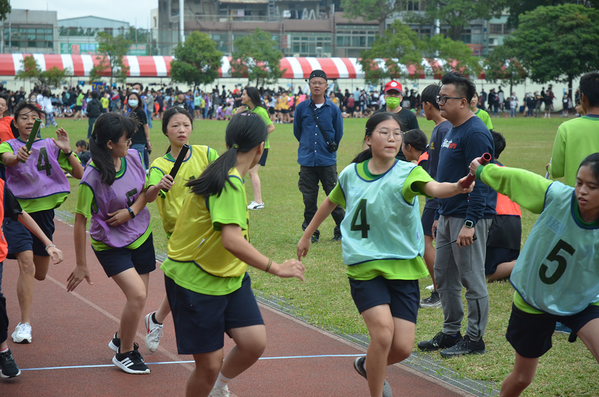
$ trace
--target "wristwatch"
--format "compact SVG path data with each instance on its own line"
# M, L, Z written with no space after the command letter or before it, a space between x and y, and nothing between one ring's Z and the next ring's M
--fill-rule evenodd
M136 216L133 210L129 207L127 207L127 211L128 210L132 220Z
M464 225L467 228L473 228L475 225L473 221L471 220L465 220Z

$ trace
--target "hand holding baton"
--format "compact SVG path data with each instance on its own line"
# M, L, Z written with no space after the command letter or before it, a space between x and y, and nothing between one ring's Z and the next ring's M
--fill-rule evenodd
M182 163L185 159L186 155L190 148L188 144L184 144L181 149L176 160L174 165L169 174L173 179L173 182L180 168Z
M489 163L490 160L491 162L492 157L489 153L485 153L480 157L475 159L474 161L478 161L481 165L485 165ZM466 177L462 183L462 188L466 188L471 185L475 178L475 173L474 175L471 171L467 177Z
M26 143L26 147L28 154L30 151L33 143L37 136L41 123L41 119L37 118L35 121L28 139Z

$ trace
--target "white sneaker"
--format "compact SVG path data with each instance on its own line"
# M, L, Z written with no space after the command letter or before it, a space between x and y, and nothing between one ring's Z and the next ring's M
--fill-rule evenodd
M228 386L225 386L223 389L214 387L209 396L210 397L230 397L230 392L229 394Z
M29 323L20 323L15 327L15 331L12 333L13 343L32 343L32 338L31 331L32 329Z
M160 339L163 335L163 325L155 323L152 319L152 315L156 312L152 312L145 316L145 323L146 333L145 342L146 346L150 352L155 352L159 345Z
M434 290L434 284L430 284L432 285L428 285L427 287L424 288L427 290Z
M258 203L255 201L253 201L246 207L250 210L255 210L262 209L266 206L265 205L264 203Z

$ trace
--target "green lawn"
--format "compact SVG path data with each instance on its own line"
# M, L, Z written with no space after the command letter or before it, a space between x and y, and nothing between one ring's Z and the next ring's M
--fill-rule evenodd
M306 282L280 279L250 268L254 289L259 296L278 301L295 315L315 325L339 334L366 336L367 330L351 299L339 243L329 242L334 224L330 217L321 228L321 243L314 244L306 260ZM276 130L271 136L271 146L267 166L260 171L265 209L251 212L250 234L252 243L267 256L279 261L295 257L297 242L302 235L303 202L297 186L299 166L297 162L297 142L293 136L291 125L276 124ZM579 339L574 345L567 342L567 336L559 334L553 338L554 348L541 360L535 381L527 391L526 396L596 396L599 389L599 366ZM491 308L486 336L488 354L442 361L461 377L496 382L496 388L512 369L514 352L504 337L510 312L513 290L508 282L489 284ZM495 129L505 135L508 145L500 160L504 165L524 168L541 175L545 174L545 165L549 160L556 130L563 119L555 117L551 119L493 118ZM339 172L361 150L365 119L345 119L345 134L340 146L338 158ZM224 150L224 133L227 122L211 121L197 121L189 143L210 145L220 153ZM428 339L441 330L442 314L441 309L421 309L416 332L416 341ZM57 122L70 133L72 148L76 140L86 138L87 120L75 122L68 119ZM155 242L158 252L166 252L166 241L155 204L150 204ZM161 131L161 124L156 120L151 131L154 148L152 159L162 155L168 146L168 141ZM523 237L527 236L537 216L523 209ZM62 210L73 213L77 186L76 181L71 181L73 196L62 205ZM429 136L434 124L419 117L421 129ZM432 281L428 278L421 281L422 295L429 296L424 289ZM50 129L43 129L42 135L47 138L53 134ZM247 182L248 200L252 199L251 185ZM438 353L430 353L431 357L438 357ZM320 202L325 198L321 192Z

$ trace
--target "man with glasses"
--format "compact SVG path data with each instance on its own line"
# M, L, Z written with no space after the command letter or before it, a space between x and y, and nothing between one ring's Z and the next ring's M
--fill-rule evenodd
M390 81L384 86L384 91L386 106L379 109L374 113L387 112L394 114L403 131L420 128L416 117L413 112L401 106L403 99L402 91L403 89L402 85L396 81Z
M437 245L434 272L444 316L443 330L429 340L418 343L419 349L425 351L441 350L441 356L446 357L486 353L483 337L487 323L489 304L485 273L486 246L489 227L495 214L496 192L482 183L477 183L471 193L447 199L440 199L432 229ZM471 161L485 153L494 154L494 140L487 127L470 109L470 103L475 92L475 85L469 80L454 71L443 76L441 88L437 100L441 115L452 124L452 128L446 135L440 148L437 175L437 182L456 182L468 172ZM460 336L461 324L464 314L461 291L465 286L468 311L468 322L465 337Z
M304 220L302 225L303 231L309 225L317 210L317 204L320 181L327 196L337 184L336 152L343 134L343 121L341 112L337 106L326 97L327 83L327 76L323 70L313 70L309 78L309 85L311 96L297 105L293 122L294 135L299 142L298 155L298 161L300 165L299 182L299 188L303 196L304 206ZM332 240L337 241L341 240L340 224L345 214L342 207L338 206L331 214L336 224ZM312 242L318 242L321 233L317 230L312 237Z

